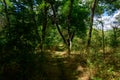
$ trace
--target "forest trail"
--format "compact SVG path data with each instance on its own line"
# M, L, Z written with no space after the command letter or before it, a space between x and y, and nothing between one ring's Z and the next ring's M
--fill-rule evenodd
M58 69L60 69L61 72L61 69L63 74L64 73L65 76L64 77L67 75L68 76L72 74L68 72L72 72L73 71L74 72L78 74L74 75L75 78L76 76L76 80L90 80L91 74L89 73L91 73L89 69L85 68L87 67L83 65L86 65L86 61L85 61L84 57L77 53L77 54L72 53L69 61L68 59L67 61L66 56L67 58L67 53L65 50L64 52L56 51L54 54L54 56L56 56L64 58L63 60L64 60L63 64L65 65L60 66L59 64ZM68 70L72 70L70 71L65 72L67 71L65 70L66 68L69 68ZM61 68L65 68L64 70ZM74 79L69 79L72 80Z
M78 78L77 76L78 80L89 80L90 78L90 72L85 70L86 69L81 66L78 66L78 69L77 70L81 72L82 72L82 74L78 74Z

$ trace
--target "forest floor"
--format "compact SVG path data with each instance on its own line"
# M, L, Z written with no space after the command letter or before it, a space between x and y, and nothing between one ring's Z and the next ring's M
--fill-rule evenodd
M91 70L87 67L87 63L85 57L82 56L84 55L81 55L77 53L77 54L72 53L70 54L72 55L68 56L66 51L62 52L63 51L59 52L61 51L56 51L52 54L52 58L51 61L48 62L47 65L45 63L44 67L46 70L44 71L48 73L46 74L49 75L49 80L90 80L91 75L95 74L93 73L95 72L91 72Z
M50 68L51 63L55 65L52 65L51 67L53 67L50 72L50 73L57 75L56 79L51 78L51 79L49 77L49 80L103 80L103 79L106 80L120 80L120 70L117 68L119 68L119 58L115 57L110 55L105 58L106 61L104 63L103 57L99 56L96 56L94 55L90 57L92 62L92 64L89 60L87 55L86 57L86 54L82 54L79 52L72 52L70 56L68 56L66 51L55 51L53 52L52 53L52 57L53 59L52 60L54 61L50 61L49 68L50 70ZM47 72L49 73L49 69ZM58 76L59 79L57 79ZM118 62L114 62L117 61L118 61ZM96 77L97 76L99 77Z

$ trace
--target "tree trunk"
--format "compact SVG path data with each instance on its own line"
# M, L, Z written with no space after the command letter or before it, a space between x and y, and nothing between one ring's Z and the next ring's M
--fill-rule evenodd
M45 4L44 9L44 19L42 28L42 32L41 45L41 52L45 51L44 50L44 44L46 32L47 24L47 13L48 9L46 5ZM45 3L46 4L46 0Z
M33 2L31 2L30 7L32 12L31 17L31 23L33 23L35 28L35 32L37 36L37 38L41 43L41 39L39 34L38 27L36 26L38 26L35 18L36 16L34 12L33 6L34 8Z
M104 35L105 37L104 32L104 26L102 22L101 21L102 29L102 45L104 58L105 58L105 44Z
M64 36L63 35L63 34L60 29L57 19L57 17L55 9L53 5L54 4L50 4L53 12L54 22L56 26L58 31L64 42L66 45L67 42Z
M70 25L71 19L71 14L73 6L73 1L75 0L70 0L69 10L67 18L67 24L66 22L67 26L68 35L67 33L68 37L67 39L66 39L60 29L57 18L55 9L52 3L51 2L51 7L53 12L54 20L54 22L56 26L58 31L62 38L64 42L67 46L68 51L68 55L70 55L71 50L71 46L72 40L74 36L74 31L71 35L70 28L71 23Z
M70 28L71 24L71 15L73 7L73 4L74 0L70 0L69 9L69 10L67 18L67 23L68 35L67 45L68 49L68 55L70 55L71 51L71 45L72 41L70 40L72 40Z
M95 11L97 0L94 0L93 4L92 5L91 12L90 23L90 27L88 37L87 44L87 48L86 49L87 53L89 53L91 41L92 33L92 31L93 27L92 29L93 25L93 20Z
M114 37L114 47L116 50L117 44L117 32L116 34L117 30L117 27L115 27L117 26L113 27Z

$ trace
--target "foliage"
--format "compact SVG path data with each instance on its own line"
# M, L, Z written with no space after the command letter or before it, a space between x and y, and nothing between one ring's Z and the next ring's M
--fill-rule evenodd
M91 72L93 74L87 76L93 80L110 80L110 78L115 79L115 80L119 79L120 70L116 70L120 68L120 49L119 51L120 43L120 29L118 26L116 33L116 39L114 36L113 30L104 31L105 33L105 48L107 52L103 53L102 46L102 41L103 37L102 35L102 31L98 29L93 29L90 54L86 54L85 50L86 46L87 35L90 23L90 17L91 13L90 10L93 0L74 0L72 4L69 0L0 0L0 80L75 80L83 75L85 71L87 73ZM106 11L113 13L119 7L118 0L98 0L95 12L95 16L98 16L102 14ZM61 37L59 30L59 28L63 36L67 42L68 38L72 36L73 37L72 44L71 53L68 57L66 50L66 45ZM119 23L119 15L117 18ZM69 7L71 3L72 7ZM42 49L43 46L43 51Z

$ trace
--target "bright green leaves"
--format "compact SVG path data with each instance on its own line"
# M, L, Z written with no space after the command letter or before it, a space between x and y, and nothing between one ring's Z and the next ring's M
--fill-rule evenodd
M76 7L78 6L74 7L72 14L72 18L71 25L73 25L77 35L82 36L84 35L82 34L86 34L86 25L84 21L88 18L88 13L85 8L79 7L80 6Z
M41 1L43 2L39 5L39 9L44 9L45 5L46 7L50 6L48 2L47 4L45 1Z
M69 8L70 0L69 0L65 2L61 8L62 9L61 13L62 11L62 15L63 13L66 17L69 11Z
M120 1L120 0L116 0L116 2L113 2L113 4L118 10L120 7L120 3L119 5Z
M86 34L86 25L84 21L88 18L89 12L89 11L87 7L83 5L80 5L81 2L76 0L74 0L73 5L73 7L70 13L71 13L70 24L70 30L71 32L75 32L77 35ZM64 0L62 5L60 7L60 13L61 11L60 16L61 16L60 19L60 25L65 29L67 29L67 16L68 18L69 10L70 0L66 1L67 0Z
M6 0L6 4L11 7L13 6L12 2L10 0Z
M13 3L9 0L4 0L6 1L6 5L9 7L12 7L13 5ZM3 3L3 0L0 1Z
M0 15L3 9L1 8L3 8L2 3L0 0Z

